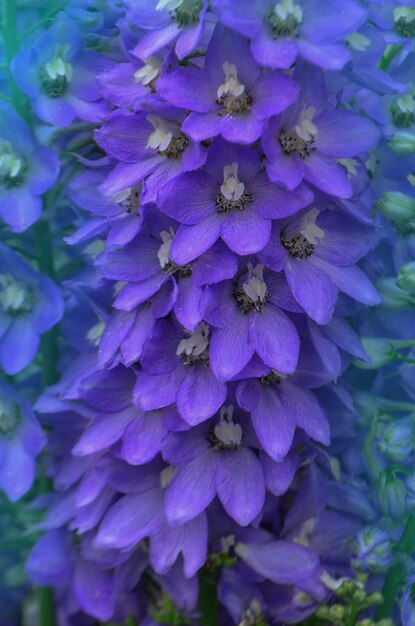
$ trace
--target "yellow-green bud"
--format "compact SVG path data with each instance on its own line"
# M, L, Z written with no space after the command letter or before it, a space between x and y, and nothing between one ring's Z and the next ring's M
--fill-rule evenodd
M403 154L407 155L415 153L415 133L407 131L399 131L394 134L389 143L389 145L392 151L399 154Z
M339 590L340 591L344 594L349 594L353 593L356 587L355 581L351 580L346 580L341 586Z
M410 221L415 220L415 200L412 198L400 192L386 192L379 201L378 206L380 210L384 215L393 220Z
M411 261L402 265L399 271L396 282L399 288L409 291L415 291L415 261Z
M395 340L387 338L381 338L363 337L362 340L363 345L367 353L371 360L370 362L364 362L357 359L354 360L354 364L361 369L376 369L392 361L396 358L396 351L402 349L413 347L415 346L415 341L409 340Z
M385 601L384 600L382 593L378 592L373 592L368 596L367 600L368 604L370 601L370 605L376 605L381 604Z
M353 596L354 600L360 604L361 603L365 600L367 596L366 592L362 589L358 589L354 592Z
M329 618L335 620L343 619L343 618L345 614L345 607L339 604L334 604L336 605L331 606L329 610Z
M320 606L316 611L315 615L319 618L324 619L328 619L329 617L329 607L325 606Z
M415 294L412 294L407 291L400 288L396 283L396 279L393 277L381 278L375 283L383 300L382 307L391 310L404 310L410 308L415 305Z
M367 582L368 578L368 574L365 572L361 572L357 574L357 579L360 583L364 584Z

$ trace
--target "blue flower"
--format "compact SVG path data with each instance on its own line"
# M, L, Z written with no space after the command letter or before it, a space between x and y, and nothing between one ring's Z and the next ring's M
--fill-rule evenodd
M0 216L14 232L24 231L36 221L41 213L42 205L41 195L47 191L54 183L59 171L59 159L51 149L37 144L29 128L13 108L5 103L0 103Z
M11 500L16 500L26 493L33 483L35 468L35 459L45 444L45 437L28 402L23 399L8 385L0 380L0 486Z
M5 245L0 244L0 365L8 374L13 375L25 368L33 359L38 348L41 334L47 331L61 319L63 311L63 301L60 290L51 279L38 273L19 256Z
M59 13L51 28L38 38L31 48L23 49L17 54L12 63L13 75L20 89L31 98L34 111L42 120L58 126L67 126L76 117L90 121L97 121L102 118L107 109L100 100L95 77L111 65L109 61L94 51L84 51L84 42L82 34L76 26L64 13Z

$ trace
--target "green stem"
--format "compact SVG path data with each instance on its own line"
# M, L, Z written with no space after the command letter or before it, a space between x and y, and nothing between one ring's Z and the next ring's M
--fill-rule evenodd
M217 626L218 622L218 602L216 584L213 578L202 572L199 577L200 592L199 593L199 608L201 615L201 622L202 626Z
M392 45L388 45L386 50L384 54L379 63L379 68L383 70L387 70L394 57L399 53L403 46L399 44L394 44Z
M375 454L373 450L373 445L376 434L376 419L373 419L370 431L367 436L364 443L364 453L368 467L368 469L372 479L375 480L379 477L381 470Z
M39 616L40 626L55 626L54 605L53 593L51 589L46 587L37 587L36 592L37 597L39 606Z
M16 85L11 70L11 63L19 49L17 30L17 11L16 0L1 0L2 18L2 27L8 78L12 97L12 103L18 112L27 120L28 117L25 98ZM53 275L53 259L48 227L46 223L38 223L35 227L35 236L39 259L39 266L41 271L49 275ZM50 330L42 337L41 350L43 357L43 377L45 384L49 385L56 381L56 340ZM39 608L39 618L40 626L55 626L55 615L53 593L52 589L45 587L37 587L36 592Z
M53 328L42 335L40 349L42 356L42 375L45 386L52 385L56 383L59 377L57 369L58 352L57 345L57 336L56 329ZM34 226L34 231L37 253L39 269L42 273L54 278L54 273L53 254L50 235L49 224L45 221L38 221Z
M412 365L415 365L415 359L407 357L398 353L396 353L395 356L396 359Z
M52 19L58 12L64 9L67 3L66 0L65 1L45 15L42 19L29 29L22 34L18 39L22 41L34 32L41 26L47 22L47 21Z
M2 18L2 32L5 52L6 68L13 104L22 116L26 118L27 116L25 109L25 98L18 88L11 71L11 63L19 49L16 25L17 23L17 9L15 0L1 0Z
M384 602L376 611L375 618L378 620L391 617L394 604L396 600L399 588L404 578L404 566L399 562L390 568L385 580L382 591ZM415 550L415 516L410 516L407 522L400 541L397 546L397 552L411 555Z

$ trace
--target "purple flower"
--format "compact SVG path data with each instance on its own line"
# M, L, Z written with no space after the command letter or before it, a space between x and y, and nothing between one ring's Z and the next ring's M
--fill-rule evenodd
M56 586L58 580L60 587L69 584L73 573L74 561L74 552L69 534L64 530L51 530L44 534L37 543L29 556L26 568L31 578L39 584Z
M143 221L144 213L141 204L141 184L125 188L120 192L109 197L98 191L110 172L108 167L102 168L88 169L73 178L69 183L67 191L69 197L75 205L91 213L96 217L85 224L73 235L65 240L72 245L82 240L87 236L95 236L95 228L103 227L108 232L106 242L108 247L125 245L130 242L139 231Z
M260 375L256 379L244 380L239 383L236 392L238 404L244 409L250 413L255 432L265 452L277 461L282 461L289 451L293 442L296 427L302 428L308 436L325 445L330 444L329 426L326 416L313 393L292 383L288 377L272 370L266 373L259 371Z
M160 485L151 485L151 488L139 487L140 474L136 471L137 487L133 493L128 493L116 501L109 509L103 518L98 529L94 542L95 547L102 550L134 550L145 537L150 537L150 564L158 574L166 574L175 563L181 553L183 557L183 567L185 576L190 579L204 564L207 554L207 523L206 514L202 512L180 526L171 526L166 517L164 503L164 493L174 474L174 470L171 466L163 469L160 474Z
M363 272L354 264L368 252L376 240L376 234L374 230L360 224L341 213L330 210L320 211L315 207L302 212L291 219L274 223L270 241L259 256L264 264L276 271L284 270L288 284L294 297L310 317L319 324L327 324L333 315L337 297L337 289L365 304L372 305L378 304L381 300L376 290Z
M410 0L392 0L385 3L378 3L378 6L372 3L370 10L370 19L375 23L377 27L385 31L385 39L388 44L404 44L406 48L412 47L412 39L415 33L415 14L413 4Z
M237 417L233 418L234 408L232 404L221 408L219 416L207 423L183 433L172 434L164 445L163 457L178 468L166 490L165 505L167 518L171 524L182 524L193 519L209 506L217 495L228 515L240 525L245 526L252 522L260 513L264 504L265 492L265 485L262 467L257 457L249 445L248 431L244 433L243 422Z
M191 53L197 46L203 34L205 16L207 8L207 0L160 0L156 2L152 0L128 0L127 4L128 10L128 18L136 25L147 31L134 49L134 54L143 59L147 59L165 47L175 42L175 52L180 60Z
M150 341L146 346L142 359L142 371L137 374L137 382L135 388L135 399L140 408L147 411L164 407L176 402L181 417L189 424L195 425L207 419L216 413L225 400L227 393L226 384L217 378L209 366L209 350L210 331L209 326L202 321L193 332L181 329L166 321L159 321Z
M215 0L214 5L223 23L247 37L251 39L251 50L257 62L267 67L287 69L291 67L298 56L325 69L340 69L349 61L350 56L342 41L364 22L367 13L359 3L352 0L262 0L242 0L236 4L231 0Z
M104 252L97 260L97 265L106 277L127 282L119 291L114 303L115 308L130 311L157 295L157 309L161 309L162 313L155 313L156 318L166 316L173 306L178 321L187 329L193 330L202 319L199 304L205 285L216 283L233 276L237 269L236 257L219 241L192 263L178 265L172 260L170 252L176 236L174 232L175 224L161 216L152 212L149 206L147 227L129 244L122 249Z
M24 231L38 219L42 208L42 202L41 195L47 191L54 183L59 171L59 160L55 153L47 147L37 145L29 128L11 106L3 102L0 106L0 216L14 232Z
M327 106L328 97L324 87L324 81L321 72L302 67L297 71L302 80L301 98L281 115L270 120L262 138L262 145L267 158L267 174L272 181L284 184L289 189L295 189L303 179L330 195L342 198L350 198L353 192L353 187L348 175L348 168L353 169L354 163L351 159L368 150L379 137L379 132L370 120L344 109L334 109Z
M0 486L5 492L9 499L13 501L18 499L28 491L32 485L35 474L35 460L45 443L45 437L28 402L22 398L9 386L5 383L0 381Z
M161 77L158 82L158 92L172 104L181 108L192 111L183 124L183 131L195 140L208 139L220 134L228 141L240 143L251 143L259 138L268 117L278 114L295 101L298 94L298 86L291 79L277 72L262 71L250 54L248 41L243 37L219 26L215 30L209 44L203 69L196 66L177 69Z
M151 335L157 318L162 318L171 311L177 296L174 281L169 281L152 297L147 299L142 305L135 305L131 311L120 310L114 311L106 321L99 343L98 362L100 366L112 367L120 363L131 365L141 358L144 345Z
M128 114L117 111L110 115L96 135L97 142L109 154L120 161L103 184L102 189L107 196L117 194L145 179L145 185L142 196L142 202L153 202L161 186L181 173L199 168L206 159L206 151L199 143L195 143L182 132L181 123L185 117L183 113L172 107L162 106L151 112L139 112L135 114Z
M163 57L154 55L147 58L145 62L140 60L135 59L130 62L116 64L110 69L97 76L97 80L101 94L113 104L124 110L137 110L147 102L151 105L157 85L157 79L161 75L163 68Z
M246 255L261 251L268 241L271 233L271 220L291 215L310 202L314 196L307 186L302 186L294 192L290 193L270 182L261 168L261 162L258 153L250 147L240 146L225 143L222 139L216 139L209 149L206 164L202 170L183 174L166 185L158 194L158 202L161 210L181 223L171 246L171 258L180 265L187 264L209 249L220 237L237 254Z
M18 255L4 245L0 245L0 364L7 374L14 374L27 367L34 357L38 348L41 334L47 331L61 319L63 311L63 302L60 290L51 279L38 273Z
M364 528L357 533L356 542L356 556L354 560L354 565L358 568L364 570L378 573L387 571L392 562L392 543L390 534L382 527L373 524Z
M58 126L67 126L77 117L90 121L99 121L108 110L102 101L96 83L95 76L110 65L106 58L93 51L84 51L84 42L82 34L72 21L63 13L59 13L50 29L41 35L31 47L18 52L12 63L12 69L15 80L22 91L31 98L33 107L36 113L42 120Z
M249 264L248 269L235 281L224 281L216 286L209 287L204 298L205 313L203 318L214 327L210 343L210 365L216 377L220 380L228 380L236 376L248 363L255 352L267 366L283 374L292 373L296 368L299 352L300 342L296 327L286 314L282 312L281 308L291 311L299 310L288 289L282 276L271 272L263 272L263 266Z

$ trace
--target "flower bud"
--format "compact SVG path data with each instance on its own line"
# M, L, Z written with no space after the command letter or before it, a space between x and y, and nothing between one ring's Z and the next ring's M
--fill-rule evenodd
M415 294L412 294L407 291L400 288L396 283L396 279L393 277L381 278L375 283L383 299L382 306L383 307L390 310L404 310L410 308L415 305Z
M329 610L329 619L331 619L335 621L341 620L344 618L345 612L345 607L339 604L334 604L336 605L331 606Z
M395 520L401 520L405 513L405 502L407 490L404 483L399 479L395 477L394 473L386 471L382 473L377 489L376 494L379 506L384 515L388 516Z
M384 600L384 598L381 592L377 591L372 593L367 597L367 602L371 605L379 605L383 604Z
M415 220L415 200L408 196L400 192L386 192L379 201L378 206L381 212L390 219L395 220L408 221Z
M324 605L318 608L316 612L316 616L321 619L327 619L329 616L329 607L328 607Z
M415 133L408 131L397 131L392 137L389 143L391 150L396 153L406 155L415 154Z
M407 506L411 511L415 511L415 473L414 473L407 477L405 481L405 485L407 490L406 497L405 501Z
M381 367L386 364L391 362L396 359L396 351L408 348L415 346L415 341L411 340L395 340L387 338L364 337L361 340L366 351L371 360L369 362L365 362L358 359L354 359L353 362L355 366L361 369L375 369Z
M411 291L415 291L415 261L411 261L402 265L399 271L396 282L399 288L404 290Z
M392 560L391 543L388 533L383 529L374 525L368 525L359 532L356 538L357 542L357 555L353 562L355 566L359 569L367 570L371 572L378 573L386 571L390 565Z
M395 356L395 352L390 340L386 339L369 337L360 339L371 361L366 362L356 359L352 360L355 366L361 369L376 369L394 360Z
M391 459L397 461L403 461L410 455L413 449L413 440L414 432L412 424L406 419L400 419L385 425L377 443L377 447L380 452Z

